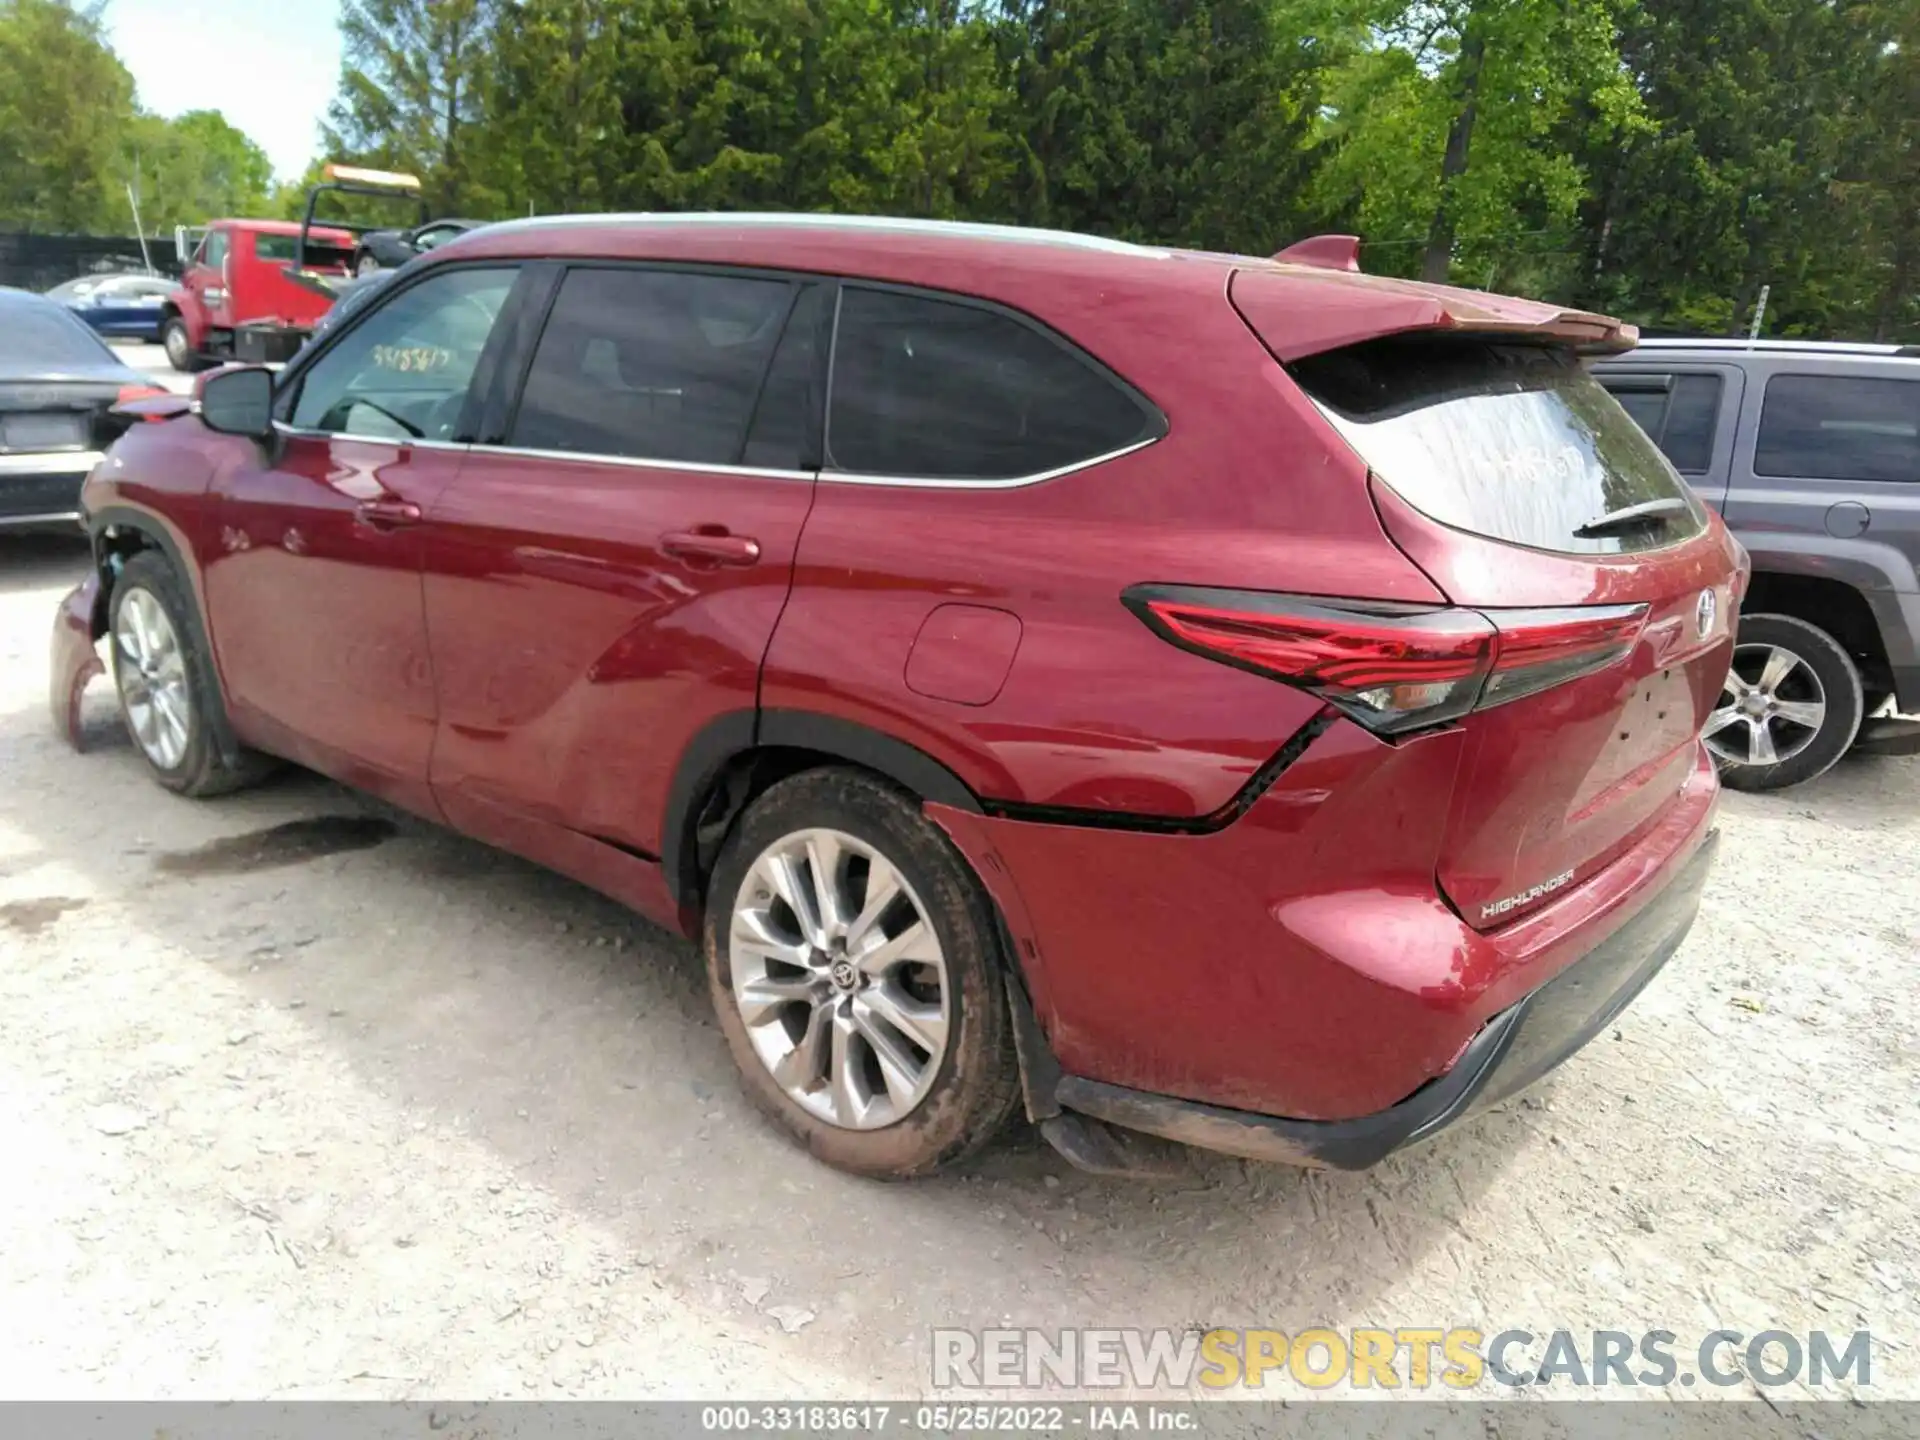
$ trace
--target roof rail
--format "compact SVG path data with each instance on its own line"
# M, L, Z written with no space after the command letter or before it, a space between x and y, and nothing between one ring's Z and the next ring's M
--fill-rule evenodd
M1920 346L1865 342L1800 339L1748 339L1720 337L1642 336L1640 347L1647 349L1688 349L1733 352L1780 353L1784 352L1840 354L1894 358L1920 358Z
M1274 261L1348 272L1359 272L1360 237L1354 235L1324 234L1306 238L1279 251L1271 257Z

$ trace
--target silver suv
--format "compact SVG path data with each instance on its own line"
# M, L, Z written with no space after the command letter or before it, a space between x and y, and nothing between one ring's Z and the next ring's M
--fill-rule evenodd
M1716 507L1753 558L1754 580L1742 608L1735 653L1725 692L1704 733L1728 786L1771 790L1823 774L1850 747L1891 754L1920 752L1920 722L1881 713L1920 709L1920 347L1695 339L1649 339L1632 352L1597 363L1596 374L1707 502Z

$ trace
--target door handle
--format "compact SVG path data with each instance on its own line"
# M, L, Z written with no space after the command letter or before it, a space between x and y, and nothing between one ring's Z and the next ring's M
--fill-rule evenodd
M703 527L695 530L669 532L661 537L660 546L665 553L685 560L701 560L724 565L751 566L760 559L761 549L758 541L749 537L732 535L719 527Z
M376 529L393 529L418 523L422 518L422 512L418 504L406 500L388 499L363 501L356 509L356 517L364 523Z

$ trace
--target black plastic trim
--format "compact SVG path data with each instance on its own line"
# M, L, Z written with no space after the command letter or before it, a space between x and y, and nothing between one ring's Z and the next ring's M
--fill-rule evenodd
M993 817L1035 823L1177 835L1206 835L1222 831L1241 817L1303 753L1340 718L1339 711L1325 704L1271 758L1260 767L1226 803L1209 813L1195 817L1168 817L1076 807L1051 806L990 800L980 802L983 812Z
M698 899L701 879L699 849L694 831L694 805L706 801L715 782L733 759L756 749L756 716L752 710L724 713L699 730L682 753L671 785L663 822L661 866L666 884L678 903L686 904Z
M952 770L916 748L856 722L806 711L769 709L761 711L758 740L761 747L779 746L813 750L847 759L889 777L926 800L976 814L983 813L983 805Z
M226 698L194 570L188 564L175 541L151 513L130 506L110 505L88 512L85 520L92 542L96 569L106 578L101 562L104 531L115 527L135 530L162 552L174 568L193 604L188 620L195 632L191 638L208 669L208 675L221 705L208 719L213 737L224 762L236 765L243 750L233 731L226 710ZM110 592L103 586L103 602L110 612Z
M543 330L566 269L555 261L536 261L527 266L522 285L510 301L513 313L496 326L496 337L504 331L506 336L489 381L474 441L483 446L503 446L517 411L518 400L540 335Z

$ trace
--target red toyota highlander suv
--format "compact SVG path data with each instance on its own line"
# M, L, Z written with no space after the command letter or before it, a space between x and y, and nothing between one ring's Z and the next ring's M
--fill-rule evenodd
M516 221L451 241L276 374L234 367L201 378L195 400L151 400L84 489L98 569L58 617L53 706L68 728L104 635L131 736L163 786L209 796L287 758L574 877L703 942L720 1023L752 1097L826 1161L870 1175L919 1175L982 1144L1017 1102L1076 1163L1121 1172L1165 1163L1168 1139L1260 1158L1358 1168L1528 1084L1605 1026L1676 949L1695 915L1714 843L1715 775L1698 735L1721 690L1745 557L1583 364L1634 339L1606 317L1356 273L1352 244L1321 238L1271 260L1160 250L1035 230L804 216L689 215Z

